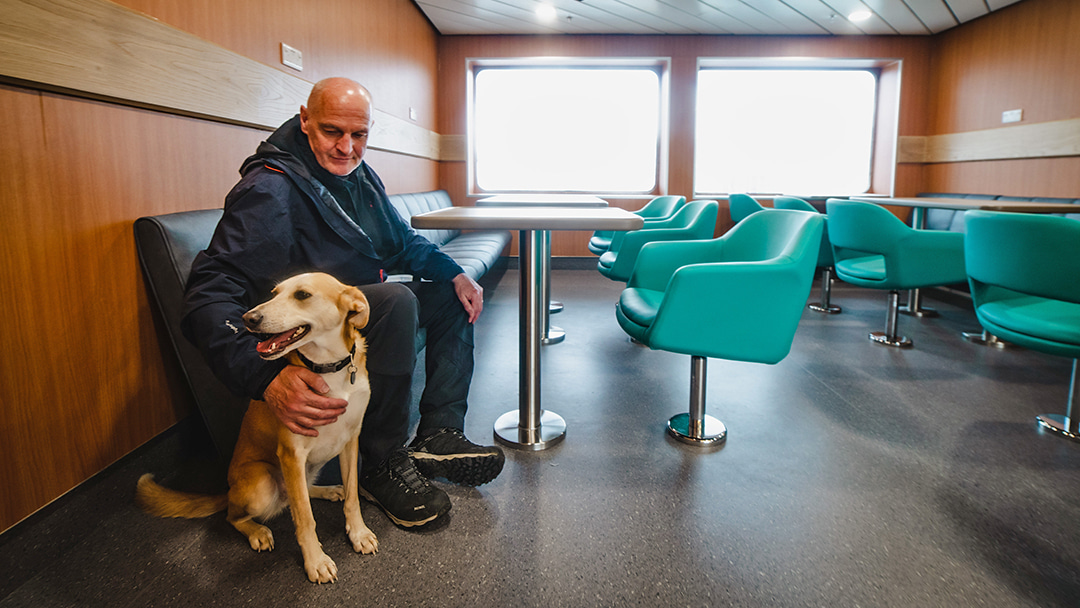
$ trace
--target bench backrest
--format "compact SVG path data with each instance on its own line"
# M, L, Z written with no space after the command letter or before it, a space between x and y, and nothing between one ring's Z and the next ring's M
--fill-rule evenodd
M413 215L453 206L448 191L443 190L424 192L389 195L390 202L408 223ZM437 245L443 245L459 234L459 230L417 230L417 232Z
M194 398L199 411L218 452L226 462L230 459L248 401L233 394L215 377L199 351L181 334L180 325L183 297L192 262L197 254L207 247L222 213L222 209L208 209L138 218L133 225L138 256L153 299L165 323L169 339Z

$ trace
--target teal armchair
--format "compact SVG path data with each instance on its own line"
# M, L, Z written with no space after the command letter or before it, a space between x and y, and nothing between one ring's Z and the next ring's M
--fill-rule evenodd
M769 364L777 363L788 354L812 283L823 221L822 215L786 210L770 210L750 216L723 236L709 240L648 243L642 248L626 289L622 293L615 310L618 323L630 337L654 349L691 355L690 412L674 416L668 422L668 433L677 440L696 445L714 445L726 440L726 427L714 417L705 415L706 362L708 357Z
M766 209L757 200L747 194L735 193L728 196L730 216L732 221L737 224L750 215L757 212Z
M836 275L844 281L862 287L887 290L889 294L885 332L871 332L869 338L879 344L897 347L910 347L913 342L897 333L899 290L904 290L961 283L967 280L964 262L964 234L958 232L919 230L909 227L882 206L870 203L830 198L826 203L830 240L833 250Z
M644 244L657 241L692 240L708 239L714 236L719 206L718 202L711 200L689 202L667 220L645 220L644 228L634 231L616 233L612 241L610 250L599 257L597 268L600 273L610 279L624 282L629 279L639 252Z
M1064 217L980 211L970 211L965 214L967 274L976 315L981 325L992 334L1017 345L1048 354L1072 358L1072 376L1065 416L1045 413L1036 417L1042 429L1080 442L1080 419L1072 414L1079 393L1078 362L1080 355L1080 221Z
M828 236L828 221L823 226L822 240L819 250L817 265L822 271L821 278L821 295L819 301L808 304L808 308L820 313L835 314L842 312L842 307L831 304L831 290L833 275L834 258L831 243ZM796 197L778 196L773 199L773 208L797 210L818 213L817 209L805 200Z
M647 220L669 218L685 204L686 200L684 196L662 195L654 198L644 206L633 213ZM606 252L610 247L615 231L595 231L587 246L589 251L599 256Z

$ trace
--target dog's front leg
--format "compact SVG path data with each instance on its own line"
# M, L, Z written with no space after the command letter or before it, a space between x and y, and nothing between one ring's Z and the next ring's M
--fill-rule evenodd
M345 493L344 510L347 534L356 552L367 554L376 553L378 546L377 539L374 533L368 528L363 520L359 505L358 486L358 437L354 437L346 445L339 457L340 466Z
M331 558L324 553L317 537L314 517L312 512L306 476L306 451L301 452L294 446L281 442L278 447L278 457L287 491L290 508L295 527L297 540L302 552L305 570L310 581L319 583L334 582L337 577L337 567Z

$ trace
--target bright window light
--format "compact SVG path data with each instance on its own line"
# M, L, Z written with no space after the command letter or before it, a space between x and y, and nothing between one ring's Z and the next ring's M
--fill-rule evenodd
M856 70L716 69L699 69L696 119L695 194L764 193L812 196L838 196L860 194L869 191L876 101L876 79L872 71Z
M475 71L472 123L472 156L476 185L485 191L573 191L610 193L651 192L656 186L660 129L660 80L656 68L488 68Z

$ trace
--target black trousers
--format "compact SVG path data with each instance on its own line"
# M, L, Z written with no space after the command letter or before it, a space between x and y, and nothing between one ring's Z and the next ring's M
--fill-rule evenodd
M419 405L420 417L418 435L444 427L463 429L469 388L473 373L473 328L450 282L412 282L408 283L385 283L360 286L370 305L369 324L361 331L367 342L367 364L371 395L360 436L361 474L369 472L380 464L392 450L404 446L408 438L412 378L416 362L419 329L424 332L426 381Z

